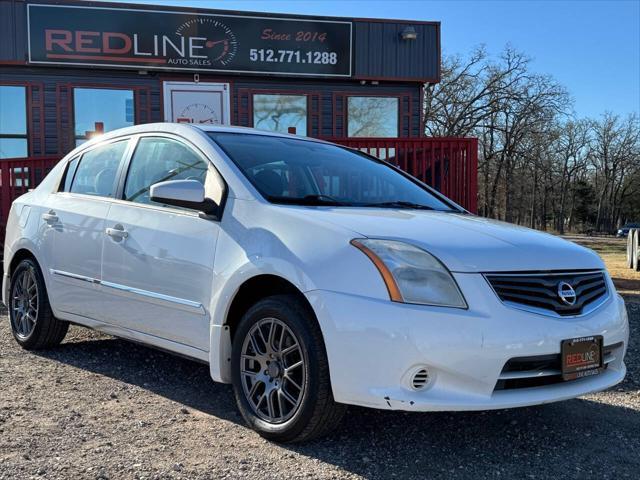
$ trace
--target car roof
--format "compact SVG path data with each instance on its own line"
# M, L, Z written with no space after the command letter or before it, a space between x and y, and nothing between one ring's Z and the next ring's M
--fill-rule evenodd
M257 135L275 137L288 138L319 143L329 144L331 143L319 139L257 129L248 127L217 125L192 124L187 123L158 122L152 123L142 124L116 129L95 137L81 144L66 155L65 158L72 158L80 152L92 147L102 142L116 138L126 136L145 133L164 133L173 134L187 138L193 138L194 132L204 136L208 132L220 132Z
M268 136L290 137L297 138L301 138L299 136L277 132L267 131L249 127L222 125L202 124L189 124L192 128L197 128L206 132L220 132L235 133L256 134Z
M206 133L211 132L236 133L288 138L324 143L328 143L323 140L295 135L283 133L261 130L253 128L237 126L198 124L163 122L156 122L131 126L110 131L102 135L91 141L93 143L124 135L131 135L139 133L151 133L151 132L179 134L188 130L199 130Z

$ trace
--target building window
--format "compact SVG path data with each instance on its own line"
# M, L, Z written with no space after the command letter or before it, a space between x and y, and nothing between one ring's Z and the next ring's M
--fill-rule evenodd
M81 144L95 135L112 130L133 125L135 120L134 101L134 90L97 88L74 88L74 109L75 131L75 142L76 146Z
M16 86L0 85L0 158L19 158L28 156L27 123L27 113L26 90L25 86Z
M290 128L295 128L295 133L303 136L307 136L307 97L303 95L267 94L253 94L253 126L259 129L284 133L288 133Z
M354 96L348 98L348 137L398 137L399 102L398 98L390 97L374 97Z

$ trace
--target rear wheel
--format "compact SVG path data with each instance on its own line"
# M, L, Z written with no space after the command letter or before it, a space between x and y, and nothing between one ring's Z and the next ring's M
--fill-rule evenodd
M9 297L9 313L12 332L17 342L26 350L51 348L58 345L64 338L68 329L68 322L59 320L54 317L49 303L43 276L36 262L31 259L23 259L11 274Z
M346 406L336 403L333 399L330 382L328 364L323 339L315 318L305 305L295 295L279 295L264 299L255 304L242 318L234 335L232 355L232 369L233 383L237 404L244 418L251 427L267 439L283 442L306 441L326 433L338 424L346 410Z

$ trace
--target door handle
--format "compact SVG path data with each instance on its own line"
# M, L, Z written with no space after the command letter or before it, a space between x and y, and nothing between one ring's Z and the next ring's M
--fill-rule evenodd
M115 227L111 228L106 228L105 233L109 236L113 238L118 240L127 238L129 234L128 233L122 226L123 225L116 225Z
M52 209L48 213L44 213L42 216L43 219L47 224L52 225L58 222L59 218Z

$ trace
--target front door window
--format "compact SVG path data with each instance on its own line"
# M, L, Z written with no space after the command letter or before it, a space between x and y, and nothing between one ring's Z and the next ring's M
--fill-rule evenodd
M138 203L153 203L150 198L150 189L153 184L173 180L196 180L205 185L208 168L207 162L192 150L180 142L167 138L146 137L139 140L130 164L124 191L124 199Z

